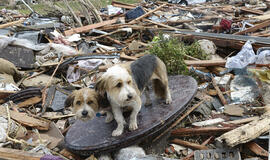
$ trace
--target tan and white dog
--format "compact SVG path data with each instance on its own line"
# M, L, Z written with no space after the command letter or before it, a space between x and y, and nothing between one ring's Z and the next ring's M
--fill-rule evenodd
M130 116L129 129L131 130L135 130L138 128L137 123L137 115L141 108L142 103L140 96L145 89L146 97L146 105L150 105L151 103L149 91L147 84L151 79L156 97L164 99L166 104L170 104L172 101L170 92L168 84L168 80L166 68L165 64L157 57L153 55L146 55L133 62L116 65L108 69L98 80L95 86L96 91L102 96L107 98L110 103L114 117L117 123L117 128L112 132L112 136L118 136L122 134L124 129L125 121L123 116L122 109L127 107L131 107L132 111Z
M71 106L72 107L72 111L75 115L76 113L76 118L81 120L84 121L90 120L94 118L95 117L97 112L104 108L109 106L109 102L105 99L104 99L100 96L98 94L94 89L86 88L81 88L83 89L76 90L71 93L65 101L65 107L67 107ZM112 121L113 120L113 116L111 112L110 111L106 111L107 116L105 121L108 123Z

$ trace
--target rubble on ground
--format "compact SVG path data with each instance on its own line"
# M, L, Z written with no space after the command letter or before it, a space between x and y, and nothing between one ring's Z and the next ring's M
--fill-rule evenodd
M182 0L152 1L146 0L136 4L128 4L116 1L103 8L90 0L79 0L77 9L71 6L69 1L64 0L62 7L51 1L41 1L48 6L48 13L45 17L30 7L20 4L31 11L29 15L21 13L17 10L11 9L3 2L0 11L0 122L0 158L13 159L85 159L89 160L100 159L112 159L121 160L126 158L134 160L177 159L192 159L196 160L209 159L268 159L270 150L269 145L270 124L269 113L270 74L269 70L270 58L270 29L270 0L232 0L228 1L216 0ZM72 153L64 147L63 140L70 127L76 120L70 108L64 108L64 101L73 90L85 87L93 87L97 79L112 65L136 60L146 54L155 54L163 60L167 67L169 75L184 74L192 76L197 80L198 90L195 96L186 109L169 128L165 130L151 141L107 153L94 153L89 157L85 157ZM164 136L166 142L159 148L160 152L151 152L144 146L159 143Z

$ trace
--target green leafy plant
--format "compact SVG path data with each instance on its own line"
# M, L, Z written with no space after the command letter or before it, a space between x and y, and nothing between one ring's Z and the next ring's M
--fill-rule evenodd
M159 36L152 44L152 45L149 50L150 53L155 55L159 57L165 64L167 68L167 71L169 75L184 74L188 74L188 70L186 65L184 61L184 54L183 56L184 49L183 44L179 43L179 41L177 39L173 38L168 39L163 36L164 35L159 35Z
M203 60L209 59L209 55L204 52L204 50L202 50L200 45L197 41L195 42L190 45L186 45L185 48L185 54L193 57L196 58Z
M190 45L185 45L184 43L173 37L167 38L165 38L163 34L159 34L159 36L155 37L152 42L152 44L149 50L150 53L155 55L159 57L165 64L166 65L168 74L173 75L179 74L183 74L187 75L188 74L188 70L186 65L184 61L185 55L187 55L191 56L195 58L201 59L203 60L208 59L209 56L202 50L199 43L195 42Z

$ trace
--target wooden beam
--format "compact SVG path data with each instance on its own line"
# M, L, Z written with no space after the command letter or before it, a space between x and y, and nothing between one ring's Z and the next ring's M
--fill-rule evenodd
M185 23L195 22L208 21L220 18L221 17L215 16L206 16L201 18L189 20L183 20L173 21L169 21L165 22L165 24L170 25L177 25Z
M269 132L270 128L270 106L267 106L266 108L267 112L262 115L259 120L255 120L251 122L226 133L215 139L221 143L224 142L231 147L233 147L239 144L245 143L250 141L256 138L265 133Z
M263 11L255 9L251 9L246 7L241 7L240 10L246 12L259 15L263 15L265 13Z
M19 19L21 20L10 22L5 24L1 24L0 27L0 29L6 28L12 26L17 25L15 24L19 24L23 22L24 22L25 19Z
M241 50L243 46L245 43L245 41L239 40L230 39L218 38L206 36L189 35L185 35L177 34L174 36L181 37L182 41L186 41L193 42L196 40L206 39L214 42L216 46L226 48L230 48L234 49ZM270 44L265 43L261 43L255 42L256 43L252 44L254 51L257 51L259 48L264 47L270 47Z
M160 23L149 20L145 18L143 18L143 20L157 25L163 27L167 28L171 30L180 30L180 29L173 27Z
M133 56L129 56L123 53L121 53L120 56L121 59L129 60L134 61L138 59L139 58L137 58Z
M228 103L223 95L223 94L220 89L216 83L215 79L214 78L213 76L212 78L212 83L217 92L218 95L223 105L227 105Z
M174 139L170 142L181 145L182 146L184 146L192 149L201 150L206 150L209 148L204 145L202 145L186 141L178 139Z
M270 25L270 20L268 20L266 21L261 23L247 29L246 30L234 33L234 35L243 35L247 33L254 32L258 30L266 27Z
M226 124L233 124L237 125L246 123L250 122L254 120L258 120L260 118L258 116L252 117L236 120L224 122Z
M159 10L168 4L162 4L162 5L158 7L153 10L150 11L135 19L129 22L130 23L132 23L142 19L143 18L144 18L155 12Z
M15 111L9 110L11 119L12 119L25 126L27 126L39 129L40 130L48 130L50 125L50 122L48 121L42 120L32 117L29 116L25 113L20 113ZM5 107L1 106L0 107L0 113L6 113L6 111Z
M270 14L266 14L264 15L251 17L251 19L255 19L263 21L266 20L270 19Z
M122 8L128 9L132 9L136 8L136 6L132 6L124 4L119 3L115 1L112 1L112 6Z
M64 32L65 36L69 36L73 34L78 33L88 32L92 29L98 28L101 27L108 25L110 25L117 22L118 21L117 17L116 19L114 19L106 21L100 22L98 23L85 26L71 29Z
M185 62L188 66L201 67L217 66L225 66L226 62L226 60L199 60L201 61L193 60L185 60Z
M39 103L41 100L41 98L36 96L34 97L32 97L22 102L17 105L19 108L24 107L25 107Z
M268 152L256 143L254 142L250 142L246 144L249 149L257 155L260 156L268 157Z
M235 128L236 127L221 127L223 128L215 127L205 127L201 128L181 128L173 130L171 133L172 136L183 137L189 137L199 135L219 135L225 132L227 132Z
M2 148L1 146L0 151L0 159L15 160L15 159L18 160L40 160L40 158L44 156L43 154L35 153L31 153L26 151L13 149L7 148Z
M117 1L113 0L112 1L112 3L110 4L115 5L113 4L118 4L122 5L136 8L137 5L135 4L130 4Z
M202 146L206 146L214 137L212 136L210 137L201 144ZM194 151L188 155L181 160L187 160L191 159L192 156L193 158L195 151Z

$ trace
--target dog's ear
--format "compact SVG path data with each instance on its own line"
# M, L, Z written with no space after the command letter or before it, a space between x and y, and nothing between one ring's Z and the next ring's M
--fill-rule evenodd
M99 95L104 96L106 91L106 81L104 77L100 77L97 81L95 85L95 90Z
M72 106L75 98L74 92L70 94L67 98L64 103L64 107L66 108Z

